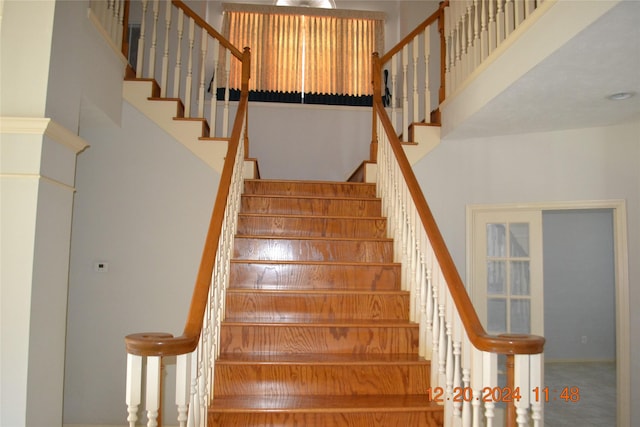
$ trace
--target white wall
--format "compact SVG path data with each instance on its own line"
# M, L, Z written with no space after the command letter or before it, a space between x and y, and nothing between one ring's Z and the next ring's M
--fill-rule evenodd
M415 166L416 174L462 277L466 275L465 260L465 207L469 204L624 199L627 205L630 297L629 306L634 307L640 306L640 265L632 260L640 259L640 118L634 122L617 126L461 140L443 140L439 146ZM632 308L630 316L631 330L631 402L639 401L640 376L640 312ZM640 410L637 406L632 409L632 419L640 418Z
M138 332L162 331L180 335L184 324L220 176L128 104L124 103L121 129L94 110L84 113L79 133L92 144L78 159L77 190L73 220L69 288L64 418L64 423L121 424L126 420L125 387L126 353L124 342L125 335ZM93 270L95 261L108 262L108 272L100 273ZM168 375L167 384L172 384Z
M543 227L544 289L545 361L614 361L616 357L616 341L614 241L613 209L543 211L542 216Z

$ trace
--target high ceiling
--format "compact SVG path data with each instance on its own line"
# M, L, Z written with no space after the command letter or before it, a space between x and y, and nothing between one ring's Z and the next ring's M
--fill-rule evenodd
M454 133L456 138L472 137L614 125L640 117L640 1L624 0L527 73L459 126ZM621 92L634 92L635 96L625 100L615 101L607 99L609 95Z

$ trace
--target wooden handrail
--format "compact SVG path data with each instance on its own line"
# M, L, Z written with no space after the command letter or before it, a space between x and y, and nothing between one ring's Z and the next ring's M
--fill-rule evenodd
M233 173L235 159L240 142L248 105L248 86L250 59L250 51L247 46L242 54L243 79L241 95L218 189L207 235L193 293L186 323L182 335L177 337L167 333L140 333L128 335L125 339L126 346L128 353L143 356L168 356L184 354L191 352L197 347L202 328L219 240L222 232L222 226Z
M385 64L387 62L397 53L401 51L403 47L412 41L415 37L421 33L430 25L437 21L444 12L444 8L449 5L449 0L441 2L439 6L439 9L430 16L424 21L420 24L410 33L406 36L397 44L386 53L380 59L381 64Z
M486 332L479 319L442 236L411 167L380 98L374 98L374 109L380 119L417 210L422 224L427 234L455 305L465 330L472 344L479 350L501 354L535 354L542 353L545 340L543 337L532 335L517 335L513 334L496 336L490 335Z
M207 31L209 35L215 38L237 58L242 61L243 57L243 52L242 52L232 44L223 36L191 9L182 1L178 0L172 0L172 4L184 11L186 15L193 19L199 26Z

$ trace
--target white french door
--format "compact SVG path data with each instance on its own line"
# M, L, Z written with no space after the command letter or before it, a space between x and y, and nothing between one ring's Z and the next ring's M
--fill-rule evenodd
M497 208L471 209L471 280L471 294L473 303L486 330L491 334L528 334L543 335L544 330L543 317L542 218L541 210L508 210Z

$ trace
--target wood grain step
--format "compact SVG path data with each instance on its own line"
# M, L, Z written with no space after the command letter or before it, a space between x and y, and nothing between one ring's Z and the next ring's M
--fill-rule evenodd
M313 216L276 215L256 214L239 214L237 233L243 235L304 236L329 237L376 238L386 237L386 228L387 222L385 218L354 217Z
M241 289L228 289L226 299L226 321L275 322L292 322L333 321L345 319L402 320L408 320L409 306L409 292L397 291L350 291L324 290L284 291Z
M296 195L300 195L336 197L366 197L371 198L376 197L376 191L375 184L339 182L308 181L268 180L245 180L244 188L246 194Z
M349 353L353 354L368 353L378 353L385 354L418 352L418 325L409 322L373 321L322 323L272 323L228 322L224 321L221 328L220 354L260 353L265 354L327 353Z
M305 215L364 217L370 216L379 217L381 214L381 199L365 198L312 197L275 196L267 195L257 195L243 194L241 200L241 213L249 213Z
M209 411L209 425L230 427L249 426L276 427L294 426L315 427L399 427L417 426L424 427L438 427L443 425L443 411L441 406L429 401L426 396L404 395L400 396L307 396L274 397L244 396L215 399Z
M304 355L304 357L287 356L273 357L252 356L240 358L220 358L215 365L215 373L214 398L226 396L241 395L270 396L274 397L291 395L306 396L340 395L347 396L376 394L380 395L425 394L429 386L430 370L430 363L413 355L398 355L375 358L373 354L363 358L352 355L333 356L325 358L320 355Z
M260 236L256 237L244 236L235 236L233 258L238 260L320 261L333 262L371 262L378 263L393 262L393 241L389 239L350 239L328 238L311 238L299 237L285 238L270 236Z
M292 290L330 289L339 290L351 289L356 290L400 290L401 264L389 263L368 264L360 263L331 263L252 261L232 260L230 270L230 288L235 289Z

